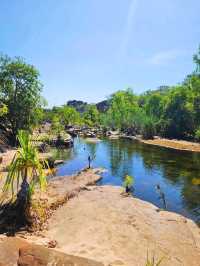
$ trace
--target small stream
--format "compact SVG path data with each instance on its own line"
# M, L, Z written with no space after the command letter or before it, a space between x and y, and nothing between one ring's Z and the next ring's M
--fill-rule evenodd
M102 180L98 183L101 185L123 185L123 179L126 174L134 176L134 196L152 203L161 208L165 208L163 200L160 196L160 190L155 189L159 185L165 197L167 210L176 212L184 215L196 221L200 221L200 153L196 153L185 151L181 151L144 144L136 141L125 139L111 140L105 139L97 143L86 142L87 140L76 138L74 148L66 150L54 150L55 158L64 159L66 162L58 167L57 175L71 175L88 165L87 159L89 154L94 159L92 163L92 167L102 167L108 169L102 176Z

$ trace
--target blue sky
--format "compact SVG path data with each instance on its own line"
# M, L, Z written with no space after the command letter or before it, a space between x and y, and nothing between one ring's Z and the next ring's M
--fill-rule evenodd
M149 89L153 89L161 85L170 85L180 83L187 74L194 70L194 66L192 60L192 56L196 51L200 42L200 18L199 14L200 0L85 0L0 0L0 52L13 56L23 56L27 62L33 64L39 69L44 87L43 94L48 101L50 106L63 104L69 99L79 99L91 102L96 102L102 100L117 90L131 87L137 94Z

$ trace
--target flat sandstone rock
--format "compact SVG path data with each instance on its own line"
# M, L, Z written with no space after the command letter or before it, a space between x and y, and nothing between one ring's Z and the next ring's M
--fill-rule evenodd
M149 257L153 256L157 259L164 258L160 266L178 266L182 265L187 266L195 266L200 265L200 230L196 224L190 220L180 215L165 211L158 211L158 208L151 204L132 197L125 197L121 194L122 188L109 186L98 187L94 186L87 190L81 191L78 196L72 199L56 211L49 221L49 227L45 235L51 239L55 239L58 243L58 248L65 253L101 261L104 265L115 266L119 265L132 266L141 266L145 265L148 251Z

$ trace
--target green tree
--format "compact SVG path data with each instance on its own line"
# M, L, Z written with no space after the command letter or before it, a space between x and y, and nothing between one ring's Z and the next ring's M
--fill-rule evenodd
M17 134L20 129L30 130L37 122L37 116L35 110L41 107L42 103L40 94L42 89L41 81L40 83L39 78L39 73L35 67L26 63L23 59L17 57L12 59L7 56L0 56L0 102L6 105L8 109L7 115L0 118L0 125L1 129L5 132L10 133L10 139L12 140L12 144L16 144L16 138Z
M196 72L200 74L200 45L199 48L197 52L193 57L193 61L195 62L196 66Z
M100 120L99 111L97 109L96 105L94 105L90 104L92 105L87 105L86 110L83 115L83 119L86 124L90 126L94 126L99 124L99 118Z
M148 96L146 102L144 106L144 108L146 112L149 116L156 117L158 119L160 119L163 112L163 96L158 92L154 93L153 93Z
M194 125L193 106L190 100L189 100L191 96L189 92L185 86L178 86L172 88L169 94L166 98L165 106L162 118L163 124L163 131L165 136L172 138L187 138L193 135L194 133Z
M81 121L80 115L76 110L75 108L67 106L68 105L65 105L59 109L59 112L58 110L60 117L61 115L61 120L64 124L65 125L73 125L80 124L80 119Z
M111 105L109 110L108 111L108 115L110 116L111 126L118 129L125 130L125 129L134 125L134 118L138 110L139 106L138 105L137 98L138 97L133 94L132 90L129 89L124 91L119 91L112 95L110 101L111 99Z
M62 122L61 124L60 117L60 116L56 114L54 114L54 116L52 118L51 124L51 128L54 134L58 135L61 134L62 131L64 131L64 126Z

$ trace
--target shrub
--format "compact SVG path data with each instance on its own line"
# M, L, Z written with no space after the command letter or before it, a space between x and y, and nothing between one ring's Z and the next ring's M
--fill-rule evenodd
M143 138L146 139L153 139L154 136L156 132L156 125L154 119L151 117L147 117L147 116L143 118L141 132Z
M132 187L134 182L134 178L132 176L126 175L125 177L124 184L123 184L125 188L127 194L128 193L129 193Z
M199 142L200 142L200 128L198 128L195 132L195 140Z

